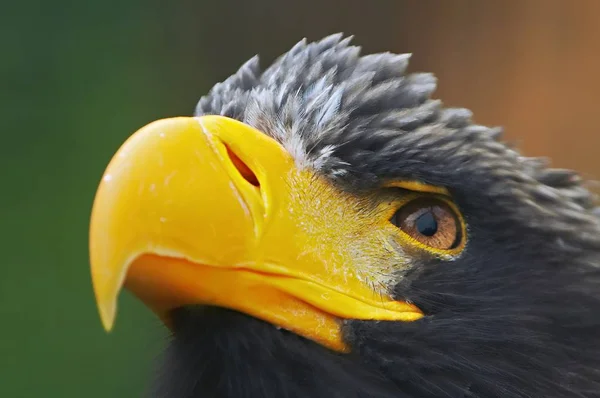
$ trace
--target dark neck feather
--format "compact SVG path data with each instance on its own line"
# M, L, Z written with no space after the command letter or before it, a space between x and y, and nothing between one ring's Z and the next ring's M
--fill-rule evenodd
M223 309L207 307L183 308L174 312L175 334L164 355L152 397L187 398L209 397L232 398L285 397L289 398L322 397L332 398L401 397L389 382L368 371L349 356L335 354L314 343L285 331L277 329L271 325L239 313Z

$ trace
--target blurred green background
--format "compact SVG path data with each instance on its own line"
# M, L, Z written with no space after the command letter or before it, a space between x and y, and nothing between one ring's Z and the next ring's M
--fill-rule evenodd
M422 1L340 2L311 0L292 2L270 0L210 1L107 0L70 2L64 1L5 2L0 12L1 76L0 114L2 122L0 148L2 187L0 205L2 209L0 299L0 397L134 397L143 395L155 359L167 339L161 324L141 305L125 293L114 330L109 336L102 329L94 303L87 258L87 230L90 210L97 183L112 154L133 131L156 118L190 114L200 96L257 52L265 65L304 36L312 40L339 31L352 34L365 51L413 52L412 70L433 71L441 78L437 95L448 104L472 108L479 123L507 126L507 137L531 155L549 155L557 166L576 168L589 177L600 177L600 163L595 156L600 143L596 120L599 88L600 1Z

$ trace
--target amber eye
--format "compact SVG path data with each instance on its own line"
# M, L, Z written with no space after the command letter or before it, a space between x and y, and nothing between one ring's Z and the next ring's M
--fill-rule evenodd
M423 244L435 249L444 250L454 249L460 244L462 239L461 226L457 216L455 210L442 200L430 198L425 199L421 198L409 202L398 210L391 219L391 222L411 237Z

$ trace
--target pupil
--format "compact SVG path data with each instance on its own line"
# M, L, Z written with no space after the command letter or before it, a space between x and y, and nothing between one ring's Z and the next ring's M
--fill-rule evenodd
M431 211L428 211L417 218L415 223L417 231L421 234L425 236L430 237L437 233L438 227L437 221Z

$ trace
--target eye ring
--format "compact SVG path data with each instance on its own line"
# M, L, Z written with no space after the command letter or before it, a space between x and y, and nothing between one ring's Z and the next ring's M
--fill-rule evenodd
M460 215L457 209L447 201L434 197L419 197L408 202L398 209L389 221L420 246L430 250L446 253L455 251L459 251L464 242L464 224Z

